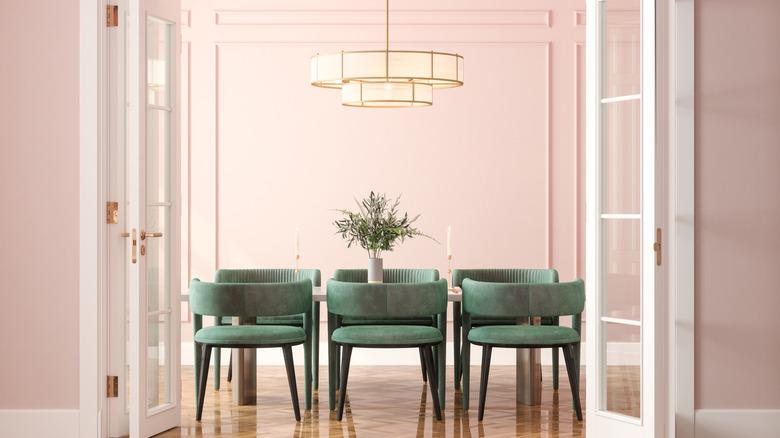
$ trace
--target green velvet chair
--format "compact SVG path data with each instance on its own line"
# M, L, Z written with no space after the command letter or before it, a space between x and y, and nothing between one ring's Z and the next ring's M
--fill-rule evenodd
M282 348L295 417L300 422L300 412L292 350L293 346L303 344L307 361L311 359L310 353L312 340L311 333L312 283L307 279L283 283L208 283L193 279L190 289L190 303L193 314L193 324L196 328L193 341L203 354L195 362L200 363L197 382L196 421L201 420L207 383L210 358L212 348ZM278 317L290 315L302 315L304 328L288 325L256 324L257 317ZM202 327L202 319L204 315L239 317L244 325ZM308 400L311 396L311 374L305 373L305 392Z
M439 380L443 372L437 372L434 363L432 347L439 346L439 354L443 354L446 335L447 285L445 280L421 283L392 283L372 284L329 280L328 285L327 301L329 328L329 341L343 350L340 368L337 420L341 421L345 404L350 361L353 348L418 348L425 360L429 386L432 396L434 412L437 419L442 419L441 393L439 386ZM342 326L343 320L354 318L383 322L395 320L436 320L443 323L436 327L429 324L420 325L408 324L359 324L348 326ZM332 365L329 369L329 381L336 382L336 368ZM440 355L439 360L442 365L445 361Z
M436 281L439 280L439 273L437 269L394 268L383 270L383 283L415 283ZM366 269L337 269L334 273L333 279L338 281L364 283L367 283L368 274ZM429 318L403 319L393 318L393 324L418 325L435 325L437 322ZM387 320L380 321L375 319L357 318L345 318L342 325L376 324L387 323ZM427 379L423 356L420 357L423 382Z
M452 273L452 287L462 287L462 282L467 278L479 281L502 283L521 283L538 284L555 283L559 281L558 272L554 269L534 269L513 268L509 269L455 269ZM460 309L461 303L453 302L453 324L454 374L455 388L459 390L462 374L462 355L461 342L465 340L462 336L462 322ZM472 328L484 325L516 325L517 321L510 319L497 317L495 318L478 318L472 320ZM553 348L552 354L553 376L553 387L556 391L559 386L559 355L558 348ZM541 320L541 325L559 325L559 317L546 317Z
M383 270L383 283L417 283L430 282L439 280L439 272L435 269L394 268ZM382 319L374 318L346 317L341 320L341 326L360 325L394 324L405 325L423 325L438 326L438 321L431 317L405 318L388 318ZM355 283L367 283L368 274L366 269L337 269L333 275L333 279L337 281ZM339 364L336 360L332 365L336 369L334 385L328 389L332 393L329 398L331 411L335 406L335 389L338 385ZM420 361L423 381L427 381L427 375L424 357L420 350ZM438 346L434 348L434 363L439 369L439 353ZM338 346L333 346L335 350L334 357L340 357L340 351ZM442 381L441 392L445 389Z
M295 281L301 279L307 279L311 280L313 287L320 287L321 281L320 269L301 269L297 271L293 269L219 269L215 276L215 282L220 283L279 283ZM312 336L314 340L312 344L312 363L305 364L306 372L312 374L314 388L318 388L319 372L319 324L312 324ZM268 317L257 318L257 324L288 325L299 327L303 327L303 319L299 314L290 316ZM216 390L220 390L221 366L221 348L214 348L215 374L214 385ZM232 321L229 316L215 317L215 325L231 325ZM232 360L228 370L228 382L232 377ZM314 306L313 311L319 312L319 306ZM314 319L319 320L318 313ZM308 409L311 404L306 404Z
M582 420L578 375L579 369L575 362L575 350L579 350L581 339L581 315L584 309L585 295L583 280L564 283L540 284L516 283L496 283L476 281L467 278L462 282L464 343L463 362L463 409L468 411L470 382L470 344L483 346L478 419L483 421L492 348L562 348L573 399L574 408L578 420ZM474 328L471 321L482 318L499 318L512 319L536 317L556 317L572 315L572 327L535 325L486 325Z

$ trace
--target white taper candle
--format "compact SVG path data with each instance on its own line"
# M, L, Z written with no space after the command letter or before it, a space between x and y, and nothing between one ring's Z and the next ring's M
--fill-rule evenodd
M300 254L300 237L299 228L296 227L295 234L295 253L296 259Z
M447 257L452 256L452 229L451 225L449 225L447 231Z

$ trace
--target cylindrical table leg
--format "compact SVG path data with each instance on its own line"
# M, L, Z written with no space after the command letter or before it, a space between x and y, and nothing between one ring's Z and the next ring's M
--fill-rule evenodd
M516 384L516 399L518 403L526 405L537 405L541 404L542 375L541 372L541 353L539 349L517 349ZM528 324L528 321L520 321L519 324ZM533 321L533 324L539 324L539 321Z
M516 392L517 402L526 405L537 405L541 403L541 374L540 353L540 349L517 349Z
M233 402L237 405L257 405L257 382L256 378L257 372L256 349L252 348L244 349L232 349L233 376L232 383ZM243 323L244 321L239 322L237 318L233 318L233 325Z

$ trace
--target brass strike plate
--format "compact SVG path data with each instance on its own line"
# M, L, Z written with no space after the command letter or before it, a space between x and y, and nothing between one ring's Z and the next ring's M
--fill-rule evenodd
M110 398L114 398L118 397L118 391L119 387L118 382L118 376L112 376L108 375L106 383L106 397Z
M118 206L118 202L106 202L106 224L118 224L119 218Z

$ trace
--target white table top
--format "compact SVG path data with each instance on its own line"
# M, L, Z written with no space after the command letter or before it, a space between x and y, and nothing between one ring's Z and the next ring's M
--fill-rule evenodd
M312 297L314 302L327 302L327 296L326 291L324 287L313 287L312 292ZM457 287L455 288L450 288L448 291L448 301L453 302L461 302L462 298L461 289ZM186 294L182 294L180 300L182 302L189 302L189 293Z

